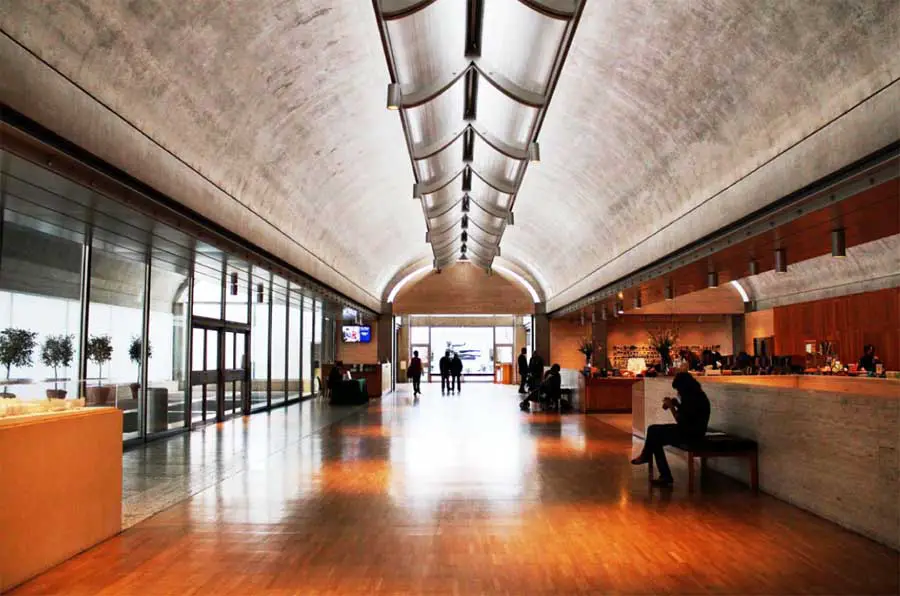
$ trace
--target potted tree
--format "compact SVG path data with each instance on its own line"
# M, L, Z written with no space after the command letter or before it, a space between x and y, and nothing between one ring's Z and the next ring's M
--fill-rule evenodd
M105 405L111 401L110 397L113 393L114 387L103 386L102 381L102 369L103 365L111 360L113 350L110 335L103 335L99 336L91 336L87 345L87 355L88 359L98 365L99 371L99 386L89 387L87 391L88 402L93 405Z
M0 332L0 363L6 368L6 384L0 398L14 398L15 394L8 392L8 388L11 366L32 366L32 356L36 343L37 333L17 328L6 328Z
M46 392L48 399L65 399L67 392L65 389L59 389L58 384L59 380L58 369L60 367L68 368L71 364L74 356L73 335L50 335L45 340L42 346L41 355L41 359L44 365L54 368L54 389L47 389Z
M129 349L129 359L136 364L138 368L138 375L137 382L130 384L131 393L134 400L138 400L138 395L140 388L142 358L142 339L139 337L133 337ZM152 354L152 346L148 340L147 351L147 355L148 361Z

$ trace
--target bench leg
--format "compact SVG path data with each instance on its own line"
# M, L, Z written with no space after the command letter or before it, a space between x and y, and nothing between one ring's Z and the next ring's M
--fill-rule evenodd
M758 493L759 489L758 464L758 453L753 453L749 455L750 473L751 488L753 491Z
M689 492L693 493L694 489L694 456L692 452L688 452L688 468L689 466L688 474Z

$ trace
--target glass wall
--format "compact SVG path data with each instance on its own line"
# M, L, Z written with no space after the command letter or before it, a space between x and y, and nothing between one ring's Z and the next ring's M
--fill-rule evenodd
M301 294L297 285L291 292L287 280L185 233L38 165L0 151L0 372L3 376L2 397L35 400L51 397L83 398L87 405L118 407L123 412L124 438L138 440L243 413L246 409L259 410L313 393L322 362L334 359L334 306Z
M287 342L288 352L288 378L287 385L288 399L296 399L300 398L301 384L301 324L302 320L301 313L301 304L302 296L295 290L290 292L288 322L288 338Z
M269 352L269 317L271 301L270 288L270 283L271 274L267 271L254 266L253 271L253 291L251 312L252 316L251 327L251 409L256 409L268 406Z
M271 359L272 363L271 368L272 373L271 388L271 402L272 406L284 403L286 399L287 385L286 373L287 369L287 306L288 288L286 280L278 276L273 276L272 330Z

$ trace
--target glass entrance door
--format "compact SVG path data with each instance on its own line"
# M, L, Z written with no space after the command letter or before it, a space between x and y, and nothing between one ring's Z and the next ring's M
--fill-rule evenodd
M226 328L212 328L204 325L192 327L191 424L200 424L213 421L222 421L234 415L242 415L249 410L248 395L248 379L247 344L250 335L245 331Z
M224 336L225 357L224 362L223 376L224 388L222 409L224 418L233 415L241 415L250 408L247 402L247 381L248 377L247 348L248 334L236 331L226 330L221 332Z
M192 352L190 381L191 389L191 423L195 424L215 420L216 414L219 390L219 330L195 326L192 330Z

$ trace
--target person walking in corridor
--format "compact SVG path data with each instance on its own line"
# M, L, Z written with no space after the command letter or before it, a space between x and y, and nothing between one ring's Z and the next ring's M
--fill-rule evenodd
M450 350L446 350L445 354L439 361L439 368L441 379L442 395L447 391L452 391L452 385L450 379L450 367L451 361L450 354Z
M418 351L414 351L413 354L408 371L408 375L412 382L413 387L414 397L420 395L420 383L422 372L422 363Z
M710 403L699 382L690 373L680 372L674 378L672 385L682 400L670 397L664 398L662 408L670 411L677 422L674 424L655 424L648 427L644 446L640 456L630 461L634 465L650 464L651 456L655 458L659 474L659 478L651 480L654 486L670 487L674 481L664 451L664 446L702 440L705 436L711 411Z
M461 377L463 369L463 363L459 357L458 353L454 353L453 357L450 364L451 379L450 388L453 393L455 382L456 391L461 393Z
M544 374L544 362L539 353L535 350L532 355L531 359L528 366L530 379L529 384L531 390L533 391L538 388L543 380Z
M517 361L517 369L520 379L520 383L518 392L521 394L527 393L525 388L528 375L528 368L527 349L523 347Z

